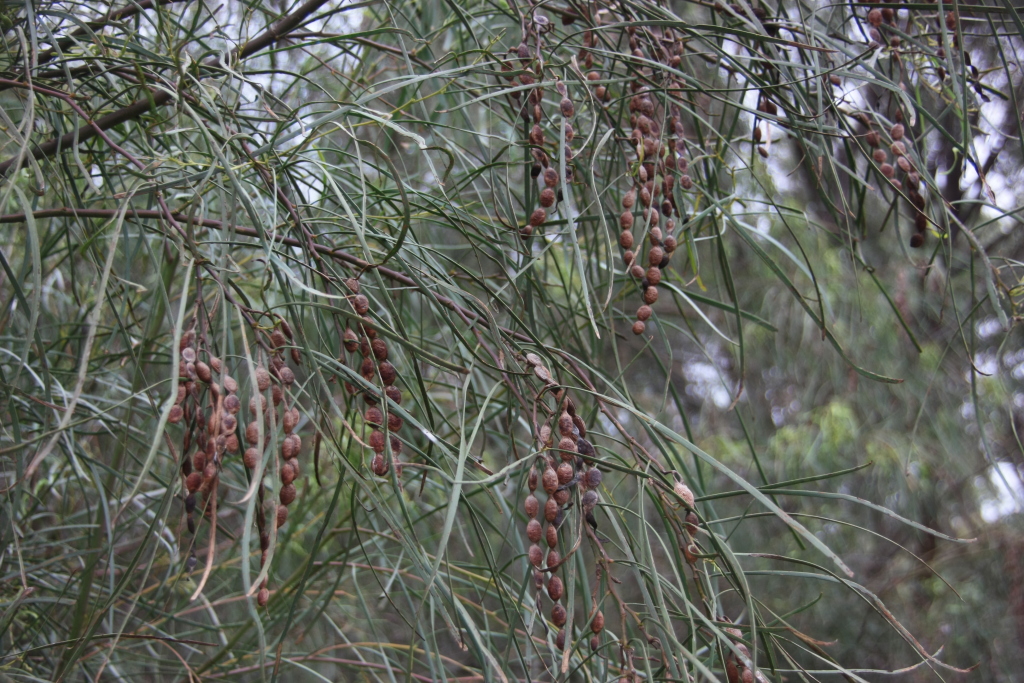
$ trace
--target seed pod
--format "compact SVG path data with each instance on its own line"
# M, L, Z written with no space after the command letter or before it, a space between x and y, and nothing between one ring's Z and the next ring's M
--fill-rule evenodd
M866 141L871 147L876 148L881 144L881 139L879 133L876 131L872 130L867 133L865 137Z
M557 602L564 595L564 585L561 579L557 576L551 576L547 584L547 591L551 600Z
M635 189L631 189L623 196L622 203L622 207L625 209L631 209L635 204L636 197L636 193Z
M872 154L874 160L878 163L883 163L887 160L887 155L885 151L881 149L876 149Z
M184 415L184 411L180 405L174 405L169 412L168 418L168 422L172 424L176 424L180 422Z
M638 264L634 264L630 269L630 273L635 279L642 280L645 276L645 272L642 266Z
M225 439L225 450L231 453L237 453L240 447L239 441L237 435L231 432Z
M539 545L533 543L528 550L528 557L530 564L536 567L540 567L543 560L543 551Z
M620 245L622 245L628 231L632 229L634 222L634 217L631 211L627 210L622 213L619 220L620 226L623 231L622 235L620 235ZM633 243L631 233L628 238L628 244L622 247L627 249L631 247Z
M235 394L231 394L224 398L223 405L224 409L232 415L236 415L240 411L241 405L240 399Z
M558 627L562 627L566 623L567 617L567 613L565 609L561 604L556 602L552 608L551 617L553 623Z
M357 314L361 316L366 314L369 309L369 303L368 299L365 295L359 294L353 297L352 302L353 307Z
M192 460L193 462L193 467L195 471L201 474L205 468L206 462L206 456L205 452L201 451L197 451L193 456Z
M546 221L547 216L546 211L542 208L539 207L532 212L529 221L529 225L534 228L539 227Z
M284 332L279 328L275 328L270 335L271 344L275 349L284 346L289 342Z
M223 413L221 417L220 426L221 432L226 434L234 431L237 426L237 420L231 413Z
M646 277L650 285L654 286L655 285L659 284L661 280L662 272L658 266L653 265L647 270Z
M674 485L674 491L684 502L687 508L693 508L695 503L695 499L693 494L689 487L685 483L677 481Z
M555 640L555 645L558 650L563 650L565 646L566 634L564 629L559 629L556 635Z
M359 346L358 338L355 332L349 328L346 328L343 334L343 343L345 348L348 352L352 353L358 350Z
M184 362L189 363L194 363L197 357L194 349L191 346L181 349L181 358Z
M256 375L257 386L260 392L265 392L270 385L270 376L267 370L262 366L257 368L255 373Z
M563 117L569 118L573 117L574 113L574 106L572 102L568 97L564 97L560 103L560 111Z
M883 20L882 13L879 9L875 8L870 10L867 16L867 19L870 25L877 28L881 25Z
M384 384L387 386L393 385L397 378L397 372L393 365L387 361L382 361L378 366L379 373Z
M549 466L544 471L542 477L542 485L544 489L549 495L557 489L558 485L558 477L554 468Z
M692 536L696 534L699 523L699 519L693 511L689 511L685 517L685 527L688 533Z
M555 501L557 505L561 506L565 506L568 502L571 495L569 489L565 488L559 488L553 495Z
M646 326L643 321L637 320L632 324L632 330L633 334L638 336L644 333Z
M573 453L577 452L575 441L572 437L563 437L559 442L558 446L559 450L569 453Z
M692 179L687 175L683 174L680 178L679 184L684 190L688 190L692 189L693 185Z
M384 434L380 430L374 429L369 436L368 443L371 448L374 452L380 453L385 450L385 441Z
M906 147L902 141L896 141L891 144L890 149L892 153L896 156L906 155Z
M915 227L917 232L922 234L926 232L928 225L928 219L924 213L918 212L915 217Z
M887 7L882 9L882 17L884 21L888 23L892 23L895 17L895 13L893 9Z
M890 133L892 139L898 141L902 139L904 135L904 127L902 123L897 123L891 128Z
M897 158L897 164L901 170L906 173L910 173L913 168L909 160L906 156L901 156Z
M288 508L282 505L277 506L276 519L276 525L278 529L285 524L287 520L288 516Z
M552 523L557 519L559 512L559 506L555 499L553 493L547 500L545 504L544 514L546 522Z
M580 437L585 437L586 433L586 426L584 422L580 416L573 414L572 417L574 425L579 433ZM579 443L577 443L577 448L579 451Z
M562 462L558 467L556 472L557 474L559 484L564 486L573 479L574 471L573 466L567 462Z
M652 310L650 306L646 305L641 305L637 310L636 316L639 321L645 321L649 319L652 314Z
M649 305L653 305L657 301L658 297L658 291L656 287L652 286L646 289L643 294L643 299L645 303Z
M599 101L603 101L607 99L608 92L606 86L600 85L595 88L594 92L595 96Z
M280 497L282 505L290 505L295 502L296 491L294 483L289 483L281 487L281 493Z
M270 595L269 590L265 588L261 588L258 592L257 597L257 602L260 607L265 607L268 603Z
M544 170L543 175L544 182L546 186L550 188L554 188L558 183L558 174L554 168L549 167Z
M194 374L200 380L207 384L211 382L212 378L212 374L209 366L205 362L199 361L193 365L194 369Z
M529 140L531 144L539 147L544 145L545 141L543 131L539 125L534 125L529 134Z
M560 555L557 550L552 549L548 551L546 558L546 566L549 568L553 568L560 564L561 559Z
M287 460L281 466L280 474L282 484L287 487L289 485L297 478L299 473L297 460ZM284 498L282 497L282 503L289 504L284 502ZM283 490L282 488L282 496L284 495Z
M198 471L194 471L186 477L186 487L189 492L193 493L200 488L204 477Z
M540 522L536 519L531 519L528 523L526 528L527 536L531 543L539 543L542 535L542 530Z
M387 460L383 454L384 453L377 452L373 457L371 461L371 471L377 476L382 477L386 476L390 469Z
M401 390L394 386L385 386L385 394L388 399L392 401L397 405L401 405L402 399Z
M602 481L603 477L602 473L595 467L592 467L586 471L583 477L583 483L586 488L595 489L599 487Z
M641 188L639 195L640 200L642 205L646 207L650 206L651 200L651 194L648 188L646 186ZM640 168L643 170L643 167Z
M255 448L248 448L243 455L243 464L249 469L254 469L258 466L260 459L260 452Z
M923 246L925 241L923 233L915 233L910 237L909 244L913 248L919 248Z
M548 525L545 530L546 544L551 548L556 548L558 541L558 536L557 527L553 525Z
M887 163L883 163L880 167L880 171L885 177L890 179L894 177L895 173L894 169L891 165Z
M590 648L595 651L599 649L600 643L599 637L595 635L591 637L590 642Z

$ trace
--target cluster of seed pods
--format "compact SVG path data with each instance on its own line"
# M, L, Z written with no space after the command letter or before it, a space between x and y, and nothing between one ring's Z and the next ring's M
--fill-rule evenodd
M929 222L926 212L926 198L920 191L922 182L918 170L909 156L909 147L912 143L906 136L902 112L897 110L895 116L897 122L888 129L889 146L886 152L884 134L873 128L867 116L862 116L861 121L868 129L864 139L872 149L872 159L878 171L897 192L902 192L910 202L915 218L915 231L909 242L911 247L918 248L923 247ZM895 164L890 163L889 152L893 155Z
M401 404L402 398L401 392L395 385L398 371L388 359L388 347L386 341L378 335L367 315L369 311L369 299L361 293L358 279L348 279L347 284L352 294L349 300L355 312L362 317L362 322L357 325L358 333L350 327L343 332L343 347L346 352L360 355L359 372L366 381L378 387L377 391L361 391L368 406L362 415L369 429L368 443L373 453L370 468L375 475L383 477L389 473L393 460L399 479L402 471L399 457L402 451L402 443L396 434L402 427L403 421L396 413L386 410L386 402L380 401L381 393L396 404ZM346 383L347 390L353 394L361 393L352 383ZM390 444L390 459L387 451Z
M180 360L179 383L175 404L170 411L169 422L173 424L184 421L186 425L183 441L181 470L186 486L185 508L189 532L194 534L196 526L193 515L198 503L197 495L208 495L216 489L223 459L227 453L238 453L237 416L241 406L237 393L238 385L234 379L223 372L222 360L201 350L209 362L200 359L196 332L191 328L183 335L179 346ZM192 457L186 457L194 442L196 449Z
M754 672L749 665L751 661L748 648L741 642L742 632L734 627L724 627L723 631L734 639L733 647L740 653L739 658L732 649L728 650L725 661L725 666L728 683L753 683L756 679Z
M586 426L570 399L565 397L557 425L560 440L554 444L550 426L545 424L541 429L540 440L546 451L539 459L542 471L539 476L536 467L532 468L528 476L529 493L523 505L528 518L526 533L531 544L528 553L529 563L534 566L534 580L538 592L545 590L551 602L550 620L556 630L555 645L559 650L565 647L567 613L562 601L566 587L558 572L563 560L559 552L559 530L564 520L567 507L577 486L583 491L579 501L580 509L588 523L596 527L593 512L599 498L597 490L602 480L602 474L593 463L596 453L593 447L586 439ZM536 492L539 482L547 497L543 510L544 525L538 518L541 511ZM592 620L592 629L596 637L603 629L604 619L599 611ZM546 553L540 545L542 538L548 549Z
M895 34L891 35L887 41L883 36L882 31L889 28L896 26L896 11L890 7L883 8L873 8L868 11L866 17L870 27L868 33L871 47L877 47L888 44L891 48L895 49L899 47L901 43L900 37Z

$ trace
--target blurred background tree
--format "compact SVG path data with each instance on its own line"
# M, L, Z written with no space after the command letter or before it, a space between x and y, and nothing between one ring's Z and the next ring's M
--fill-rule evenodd
M1012 3L590 2L449 1L256 3L143 0L108 7L76 2L8 3L0 11L0 403L3 500L0 509L0 676L12 680L766 680L1024 680L1024 590L1021 303L1022 19Z

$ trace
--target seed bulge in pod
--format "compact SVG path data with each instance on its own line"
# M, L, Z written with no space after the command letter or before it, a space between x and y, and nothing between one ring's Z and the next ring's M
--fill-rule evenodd
M676 238L670 235L671 236L666 237L663 244L664 248L667 253L673 253L677 247L677 242Z
M375 453L371 461L371 470L376 476L383 477L387 475L389 468L387 460L382 453Z
M539 545L533 543L528 550L528 556L530 564L536 567L540 567L543 560L543 551Z
M909 244L912 248L919 248L923 246L925 241L923 234L919 233L915 233L910 237Z
M890 151L896 156L901 156L906 154L906 147L903 142L899 141L894 141L890 146Z
M270 335L271 340L271 344L274 348L278 348L284 346L289 342L284 332L279 328L275 328Z
M285 434L290 434L298 424L300 417L300 415L297 408L293 407L290 409L285 411L282 418L282 424Z
M564 411L560 414L558 423L559 433L563 436L572 436L574 424L573 423L572 416L566 411Z
M546 220L547 216L546 211L542 208L537 208L532 213L529 220L529 225L533 227L540 227Z
M598 634L603 630L605 623L604 615L601 611L597 611L591 621L591 629L593 633Z
M383 424L383 415L381 410L375 406L371 406L364 411L364 418L367 423L374 426L379 426Z
M201 474L205 468L206 462L206 455L204 451L197 451L193 456L193 469Z
M180 422L184 415L184 411L180 405L174 405L169 412L168 418L168 422L172 424L176 424Z
M559 513L559 506L552 493L545 503L545 520L550 523L555 521Z
M658 266L651 266L648 270L646 274L647 279L651 286L658 285L661 280L662 272Z
M558 650L563 650L565 646L566 634L564 629L559 629L556 635L555 640L555 645Z
M217 476L218 472L217 465L213 462L207 462L205 467L203 471L203 479L204 483L211 481Z
M925 214L921 213L917 213L915 217L915 228L918 233L922 233L926 232L928 225L928 220Z
M366 314L369 309L369 303L368 299L365 295L359 294L353 297L352 302L353 307L357 314L361 316Z
M695 503L695 499L693 494L689 487L684 482L676 482L674 486L674 491L684 502L688 508L693 508Z
M260 452L255 448L248 448L243 455L243 464L249 469L254 469L258 466L260 459Z
M906 156L901 156L897 158L897 164L902 171L909 174L913 168L909 160Z
M593 457L597 455L591 443L581 436L577 442L577 449L580 454L586 457Z
M231 413L223 413L221 417L221 431L224 433L229 433L234 431L237 425L237 420Z
M402 401L402 397L400 389L394 386L386 386L385 389L385 394L387 398L395 403L395 404L400 405Z
M558 488L558 477L554 467L548 466L544 471L542 477L542 485L545 491L549 494L553 493Z
M239 411L241 407L240 399L235 394L231 394L224 398L223 405L224 409L233 415L236 415Z
M548 594L551 600L556 601L560 600L564 593L564 585L561 579L557 576L550 576L552 577L548 580L547 589Z
M570 118L574 115L574 106L572 102L569 98L566 97L561 100L560 105L560 111L563 117Z
M276 519L276 525L278 529L285 524L287 520L288 516L288 508L282 505L277 506Z
M597 635L590 637L590 649L596 651L600 646L600 641Z
M297 434L293 433L284 438L284 442L292 444L291 445L292 458L297 457L301 450L301 437Z
M529 136L530 143L536 146L543 146L545 141L543 131L539 125L534 125L531 130Z
M648 255L648 259L649 265L654 266L658 266L664 256L664 250L660 247L655 246L651 248Z
M359 341L355 332L349 328L346 328L343 334L343 343L346 350L351 353L356 352L359 348Z
M557 468L557 474L559 485L566 485L572 478L574 473L572 464L563 461Z
M257 598L257 602L260 607L265 607L268 603L270 595L269 590L265 588L261 588L258 593Z
M185 498L184 503L185 509L187 514L191 514L195 510L196 504L196 497L194 492L190 492Z
M374 429L371 433L368 440L369 445L374 452L380 453L385 450L385 439L384 434L380 430Z
M653 305L657 301L658 297L658 291L656 287L652 286L647 288L644 292L643 297L644 302L649 305Z
M387 361L383 361L379 363L378 368L383 383L387 386L393 385L397 378L397 372L393 365Z
M209 383L212 379L212 374L208 365L201 361L194 364L194 372L196 377L205 383Z
M397 457L401 454L403 447L401 440L399 440L397 436L391 434L390 439L390 446L393 456Z
M895 173L894 169L889 163L884 163L880 165L880 170L883 176L890 179L894 177Z
M564 460L567 454L577 453L575 441L572 437L563 437L559 442L558 449L564 452L559 455L562 455ZM571 455L569 455L570 459Z
M287 386L291 386L295 380L295 376L292 370L287 366L283 366L279 371L279 376L283 384Z
M279 498L282 505L288 506L295 500L297 493L295 485L290 483L281 487Z
M619 223L620 221L620 226L624 232L620 237L620 246L626 238L625 237L626 232L632 229L634 222L634 216L630 210L625 210L620 216ZM628 245L622 248L629 248L632 244L632 234L628 239Z
M640 198L641 204L645 207L649 207L651 200L651 196L650 192L646 186L641 188L640 193ZM641 166L641 172L643 169Z
M194 471L186 477L186 487L189 492L192 493L199 489L202 483L203 477L198 471Z
M573 414L572 417L574 425L578 432L580 437L586 437L586 426L584 421L579 415ZM579 449L579 445L577 442L577 449Z
M375 338L371 344L371 349L374 356L378 361L385 361L388 357L388 352L387 343L382 338Z
M363 359L360 368L360 374L369 381L373 380L375 376L375 371L376 367L374 361L368 356Z
M292 460L286 461L281 465L281 480L283 485L290 485L297 477L298 472L296 462L296 460Z
M558 627L562 627L566 623L567 617L567 613L565 609L561 604L556 602L552 609L551 616L552 622Z
M553 525L548 525L545 530L545 534L547 545L551 548L556 548L558 541L557 527Z
M543 173L543 177L545 185L550 188L554 188L558 183L558 173L553 167L547 167Z
M194 349L190 347L187 347L181 350L181 358L184 362L189 363L194 363L196 359L196 354Z
M685 515L685 527L687 531L691 536L696 534L699 523L699 518L692 510Z
M223 375L222 378L223 385L225 390L231 394L236 393L238 389L238 385L236 380L232 377L227 375Z
M239 441L237 435L232 433L226 437L225 442L225 450L231 453L237 453L240 447Z
M531 519L528 523L526 528L527 536L531 543L537 543L540 541L542 534L542 530L540 522L536 519Z
M255 394L250 398L249 405L249 412L253 414L260 412L264 412L266 409L266 397L260 394Z
M634 278L639 279L643 279L645 276L645 272L642 266L638 264L634 264L630 269L630 273Z
M603 477L602 473L596 468L592 467L587 470L583 477L584 487L591 489L595 489L599 487L602 481Z
M396 432L400 430L403 424L403 420L394 412L389 412L387 417L387 421L388 429L392 432Z
M628 250L623 253L623 261L624 265L628 267L633 263L635 259L635 255L633 251Z
M555 203L555 192L550 188L546 188L540 192L539 201L542 207L549 208Z
M535 467L531 467L528 476L528 489L532 492L536 490L538 483L538 475L537 471Z
M265 392L270 385L270 377L269 372L262 366L257 368L255 372L257 384L257 386L260 392Z
M560 488L552 495L557 505L564 506L568 501L571 495L569 490Z
M550 568L556 567L560 563L561 559L560 555L557 550L552 549L548 551L546 558L546 566Z

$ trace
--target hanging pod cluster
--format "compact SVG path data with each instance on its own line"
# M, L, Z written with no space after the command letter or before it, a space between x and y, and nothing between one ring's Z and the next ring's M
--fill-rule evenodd
M388 360L389 352L387 342L378 335L368 315L370 307L368 298L363 294L358 280L353 278L345 281L351 293L349 301L353 309L363 319L357 326L358 332L349 327L343 332L341 362L345 362L345 351L359 359L359 372L366 381L376 387L372 390L357 389L353 384L345 382L346 390L353 395L362 394L368 407L363 412L365 424L370 429L367 442L373 453L369 469L377 476L385 477L394 463L396 475L401 479L402 467L399 458L402 452L402 442L397 435L403 424L403 420L387 408L387 401L380 401L382 396L399 406L402 401L402 393L395 385L398 377L396 367Z

